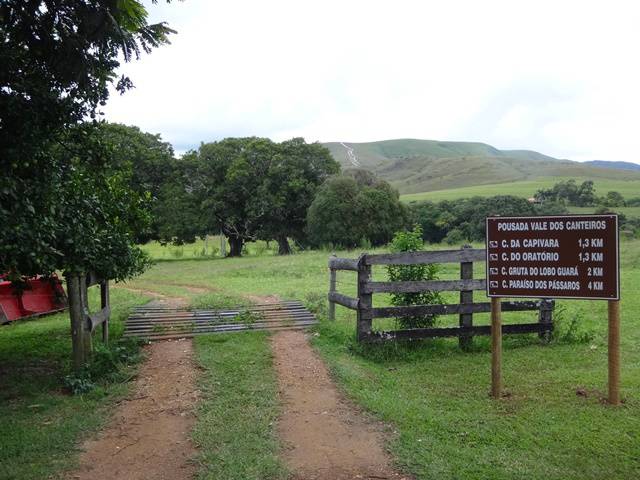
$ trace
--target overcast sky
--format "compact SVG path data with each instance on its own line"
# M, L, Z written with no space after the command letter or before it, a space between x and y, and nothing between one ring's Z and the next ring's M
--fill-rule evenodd
M302 1L187 0L166 5L147 2L151 22L166 20L177 32L170 44L122 68L137 87L123 96L113 94L105 110L107 120L136 125L151 133L159 133L180 152L229 136L266 136L278 141L301 135L307 140L358 142L398 138L479 141L504 149L531 149L560 158L622 160L639 163L640 71L640 1L452 1Z

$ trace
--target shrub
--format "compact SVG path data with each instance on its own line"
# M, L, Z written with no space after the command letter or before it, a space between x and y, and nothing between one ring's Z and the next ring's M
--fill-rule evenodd
M522 197L504 196L463 198L451 201L414 203L410 207L411 220L422 227L423 239L428 242L437 243L444 241L450 244L463 243L467 241L483 241L485 234L485 220L487 216L497 215L506 216L530 216L544 214L559 214L567 211L565 206L546 201L543 205L534 205Z
M305 304L308 310L312 313L320 317L326 317L328 313L328 308L327 295L316 292L308 292L305 297Z
M552 337L555 342L563 344L583 344L591 342L595 337L595 333L591 330L585 330L581 328L584 324L584 319L581 313L575 313L571 319L567 319L567 314L565 306L556 306L554 313L554 327Z
M359 246L365 238L373 246L383 245L390 241L395 231L405 227L408 209L400 202L398 192L385 181L377 179L367 172L353 171L342 175L331 177L319 189L307 213L307 231L310 243L316 246L330 243L337 246L351 248Z
M138 339L123 339L106 346L100 343L96 345L90 363L79 371L65 376L64 381L65 386L74 394L82 394L90 392L101 383L114 383L123 382L129 379L131 366L139 362L141 358L140 348L142 341Z
M388 265L387 272L391 281L417 281L437 279L439 267L435 264L418 264L414 265ZM415 226L412 231L402 231L396 233L391 243L391 252L407 252L418 251L423 248L422 231L421 226ZM442 304L442 299L438 292L425 291L414 293L391 293L391 303L396 306L438 304ZM436 320L436 315L413 315L395 318L399 325L403 328L423 328L433 326Z
M460 244L464 243L467 239L465 237L464 233L459 229L455 228L448 232L443 241L449 245Z

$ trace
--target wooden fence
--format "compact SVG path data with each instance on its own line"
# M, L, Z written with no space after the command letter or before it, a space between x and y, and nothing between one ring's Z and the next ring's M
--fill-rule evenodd
M486 289L486 278L473 279L473 262L486 262L485 249L475 249L465 246L457 250L407 252L391 254L363 254L357 259L330 257L329 262L330 275L329 306L329 319L335 319L335 304L357 311L357 341L373 342L396 339L410 339L457 336L462 348L469 346L474 335L490 335L490 325L473 326L473 313L491 312L491 302L473 302L473 291ZM450 280L406 281L389 282L373 281L371 275L373 265L412 265L426 263L460 263L460 279ZM532 323L503 325L502 332L507 334L520 333L538 333L541 338L548 338L553 328L552 314L555 303L551 300L542 299L533 301L512 301L502 302L502 311L538 311L538 322ZM448 291L460 292L460 302L456 304L414 305L383 307L373 307L373 293L408 293L425 291L443 292ZM459 314L459 326L409 329L389 331L372 331L372 323L374 319L428 314L437 315ZM336 275L338 270L357 271L357 299L336 292Z
M99 279L93 273L87 274L73 274L67 275L67 291L71 323L73 354L73 364L75 369L81 369L89 360L92 349L92 333L98 326L102 324L102 338L104 343L108 343L109 329L110 303L109 294L109 285L107 280ZM89 310L87 289L94 285L100 285L101 301L101 310L92 314Z

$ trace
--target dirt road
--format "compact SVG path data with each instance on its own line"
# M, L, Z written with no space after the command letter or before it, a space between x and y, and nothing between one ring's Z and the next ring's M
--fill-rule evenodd
M409 478L400 474L392 468L390 459L383 447L382 427L368 419L340 395L330 377L325 365L310 346L303 331L285 331L273 335L272 342L281 398L284 404L278 430L283 446L283 458L297 480L398 479Z

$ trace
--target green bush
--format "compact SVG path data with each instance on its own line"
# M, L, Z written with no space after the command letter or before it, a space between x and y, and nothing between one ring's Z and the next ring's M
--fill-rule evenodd
M328 313L328 304L327 297L325 294L317 292L308 292L305 297L305 305L309 311L317 316L322 317L326 317Z
M583 316L580 312L575 313L571 319L567 319L567 312L565 307L561 305L555 307L553 317L554 325L552 337L555 342L563 344L583 344L591 342L595 337L595 333L591 330L584 330L581 326L585 324Z
M121 338L120 340L107 346L101 343L95 345L90 363L80 370L64 377L64 385L74 394L82 394L90 392L100 384L109 383L117 383L127 381L130 377L130 368L141 360L140 346L143 342L139 339L129 339Z
M390 265L386 268L390 281L418 281L438 279L439 266L435 264L418 264L414 265ZM391 243L391 252L409 252L418 251L423 248L422 231L421 226L415 226L412 231L402 231L396 233ZM425 291L414 293L391 293L391 303L396 306L419 305L442 304L442 299L438 292ZM397 322L402 328L422 328L434 326L437 315L414 315L395 318Z
M369 172L353 170L330 178L320 187L307 213L307 231L310 244L316 246L331 244L345 248L354 248L360 246L363 242L367 245L380 246L390 241L394 232L405 227L407 223L407 207L400 201L398 192L385 181L378 179Z
M449 245L461 244L468 240L462 231L456 228L448 232L443 241Z

